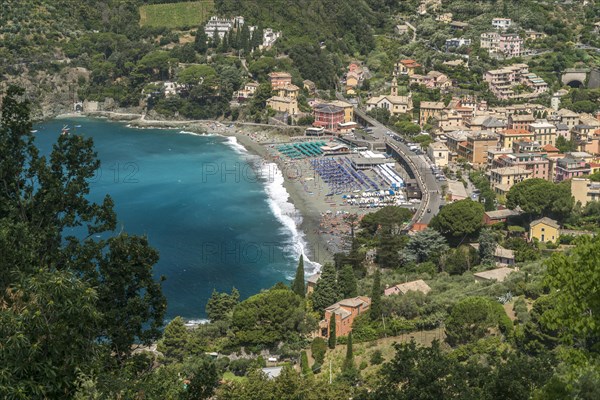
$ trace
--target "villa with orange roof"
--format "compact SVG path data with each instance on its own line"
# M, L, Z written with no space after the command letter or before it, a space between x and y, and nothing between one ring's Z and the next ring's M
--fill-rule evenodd
M336 326L336 337L347 336L352 330L353 321L360 315L363 314L369 310L371 303L371 298L363 296L358 296L358 297L346 299L340 301L326 308L324 318L319 324L319 332L320 336L327 338L330 336L329 328L331 318L335 318Z
M422 67L415 60L409 59L399 60L395 65L394 72L394 76L405 75L411 76L416 73L416 69Z

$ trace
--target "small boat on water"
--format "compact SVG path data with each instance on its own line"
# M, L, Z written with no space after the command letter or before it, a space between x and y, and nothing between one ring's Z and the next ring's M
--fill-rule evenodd
M37 130L31 130L30 133L36 133L39 131Z
M75 125L75 128L80 128L83 126L81 125Z
M66 125L62 128L61 135L69 135L70 133L70 127L69 129L68 125Z

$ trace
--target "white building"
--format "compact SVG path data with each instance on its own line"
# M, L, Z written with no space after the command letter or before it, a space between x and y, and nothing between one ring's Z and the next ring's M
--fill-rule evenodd
M212 16L206 24L204 29L207 36L214 39L215 30L221 39L230 31L235 28L236 29L244 25L244 19L242 16L238 16L231 19L224 18L220 18L217 16Z
M509 28L512 24L512 20L508 18L494 18L492 21L492 26L497 29L501 29L504 30Z
M428 146L427 153L430 159L439 167L444 167L448 165L449 159L449 149L444 143L440 142L433 142Z
M266 28L263 32L263 40L262 47L264 48L268 48L272 46L281 35L281 32L277 32L273 31L274 30L270 28Z

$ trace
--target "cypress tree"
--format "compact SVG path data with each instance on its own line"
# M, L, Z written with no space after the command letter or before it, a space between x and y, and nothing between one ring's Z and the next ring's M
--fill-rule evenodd
M308 358L306 351L303 350L301 353L301 368L302 374L305 378L306 377L313 375L313 372L309 365L309 361Z
M346 358L345 362L346 366L354 366L354 355L352 349L352 333L351 331L348 335L348 342L346 345Z
M334 312L330 317L329 332L328 347L331 349L335 349L336 344L337 340L336 335L336 320Z
M325 308L339 301L340 297L340 293L337 282L337 274L335 268L332 264L328 263L323 266L320 279L318 281L312 294L312 301L314 310L322 313Z
M353 385L359 381L360 377L360 372L356 367L354 363L353 352L353 347L352 332L348 336L348 340L347 344L346 355L344 362L343 362L341 374L338 378L343 381L347 382Z
M377 320L381 314L381 292L380 271L377 269L374 275L371 297L370 317L372 321Z
M303 255L301 255L299 261L294 281L293 282L291 288L295 293L302 297L306 296L305 295L305 291L304 268Z
M340 288L341 295L345 298L357 297L357 284L355 275L352 266L347 264L342 269L339 275L338 281Z

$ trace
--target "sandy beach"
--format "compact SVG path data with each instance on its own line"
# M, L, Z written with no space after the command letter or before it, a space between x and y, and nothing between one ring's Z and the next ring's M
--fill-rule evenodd
M302 135L304 129L300 127L281 127L270 125L234 122L223 123L211 120L177 121L148 120L137 114L109 112L95 112L84 114L65 114L57 118L84 117L98 117L121 122L126 122L129 126L137 128L149 128L180 129L201 134L205 133L216 134L227 137L232 137L251 154L261 157L264 162L275 163L285 179L283 185L289 195L289 199L302 217L302 222L299 228L303 233L307 244L309 259L322 264L333 260L333 254L344 248L344 237L349 229L343 221L344 215L350 212L364 214L365 210L343 205L339 198L335 199L325 196L329 189L312 170L308 160L284 161L273 147L279 143L289 142L291 137Z

